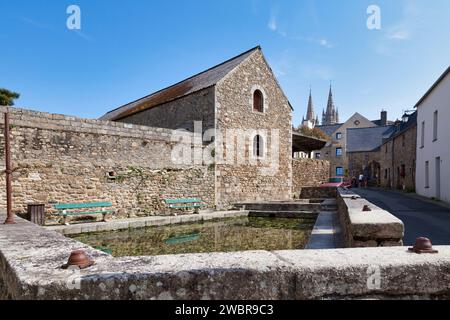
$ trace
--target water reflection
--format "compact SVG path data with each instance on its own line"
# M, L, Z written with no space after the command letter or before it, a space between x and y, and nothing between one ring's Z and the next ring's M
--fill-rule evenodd
M227 252L251 250L270 250L303 249L307 243L315 222L315 219L295 219L250 217L198 223L184 224L109 232L96 233L72 236L77 240L116 256L132 256L216 252Z

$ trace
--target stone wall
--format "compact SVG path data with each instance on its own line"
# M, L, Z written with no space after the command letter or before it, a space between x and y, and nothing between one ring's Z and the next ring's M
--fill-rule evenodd
M192 94L129 116L117 121L153 127L158 127L172 129L184 129L192 132L194 128L194 121L201 121L203 125L203 130L214 128L215 114L214 104L215 100L214 91L214 87L210 87Z
M95 201L111 201L121 217L139 214L166 214L161 199L168 197L201 197L210 207L214 207L214 171L209 166L195 165L180 165L173 161L172 153L175 145L180 146L176 141L181 136L184 141L190 141L192 135L188 133L178 133L179 137L174 139L172 130L119 123L82 119L66 116L11 108L13 180L13 207L15 213L24 213L28 203L45 203L50 214L53 203L71 203ZM0 140L0 163L4 165L4 139L2 134ZM5 188L1 188L0 199L1 211L5 208ZM0 120L2 124L5 108L1 108ZM5 183L3 174L0 179L1 186ZM191 151L190 143L187 150Z
M216 138L216 154L218 161L216 165L216 203L219 208L225 208L230 207L235 203L250 201L279 200L292 200L292 130L291 123L292 111L289 103L260 50L258 50L216 85L216 131L223 136ZM263 137L265 156L256 160L252 153L253 139L257 133ZM253 93L255 89L262 91L264 98L264 112L253 111ZM237 159L240 154L244 160L241 164Z
M293 191L294 196L299 196L302 192L302 188L309 187L318 187L322 184L328 182L330 177L330 165L329 161L305 158L303 159L293 159L292 165L293 175Z
M379 186L380 182L380 177L381 173L380 168L381 154L379 148L371 152L355 152L347 153L348 157L349 167L349 173L350 177L358 178L359 174L364 174L368 179L368 184L371 186Z
M382 247L403 246L404 226L403 222L388 212L378 207L351 191L338 188L338 192L337 201L339 218L346 247L350 248L363 247ZM366 205L371 211L363 210Z

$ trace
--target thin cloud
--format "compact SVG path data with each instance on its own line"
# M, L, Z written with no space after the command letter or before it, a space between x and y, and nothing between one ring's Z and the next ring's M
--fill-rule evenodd
M40 29L50 30L52 29L51 26L48 25L32 19L24 16L19 17L19 19L21 22L30 26Z
M387 37L388 39L395 40L409 40L411 35L410 31L404 26L399 26L401 27L396 27L389 31L388 30Z
M311 39L311 41L316 43L321 46L328 48L333 48L334 46L330 41L324 38L319 38L321 39Z
M272 31L276 31L277 29L277 20L275 16L271 16L268 24L268 28Z
M413 37L415 29L421 14L421 10L419 10L417 2L410 0L408 1L403 1L402 14L397 23L386 28L384 28L382 35L375 45L375 51L379 54L385 56L391 56L398 55L398 50L401 49L397 44L411 40Z

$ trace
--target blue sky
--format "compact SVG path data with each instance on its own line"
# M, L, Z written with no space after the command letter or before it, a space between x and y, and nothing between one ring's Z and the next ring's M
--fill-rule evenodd
M388 109L391 120L400 117L403 110L411 108L445 69L450 65L450 0L350 0L344 1L322 0L282 1L250 0L175 0L171 1L57 0L0 0L0 40L3 45L0 51L0 86L22 93L15 106L50 112L89 117L100 117L105 112L186 78L260 44L283 89L294 107L294 124L298 124L305 113L310 84L317 113L326 105L329 83L333 83L335 102L344 120L357 111L372 119L378 118L382 108ZM81 31L66 29L66 7L76 3L81 9ZM366 25L367 7L376 3L381 9L382 30L369 30Z

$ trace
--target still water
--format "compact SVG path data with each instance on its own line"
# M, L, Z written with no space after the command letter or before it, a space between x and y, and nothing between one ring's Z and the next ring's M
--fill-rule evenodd
M199 223L192 223L116 231L76 235L72 238L117 257L124 256L145 256L190 253L223 252L228 252L252 250L274 250L303 249L307 243L316 219L259 218L255 217L210 221Z

